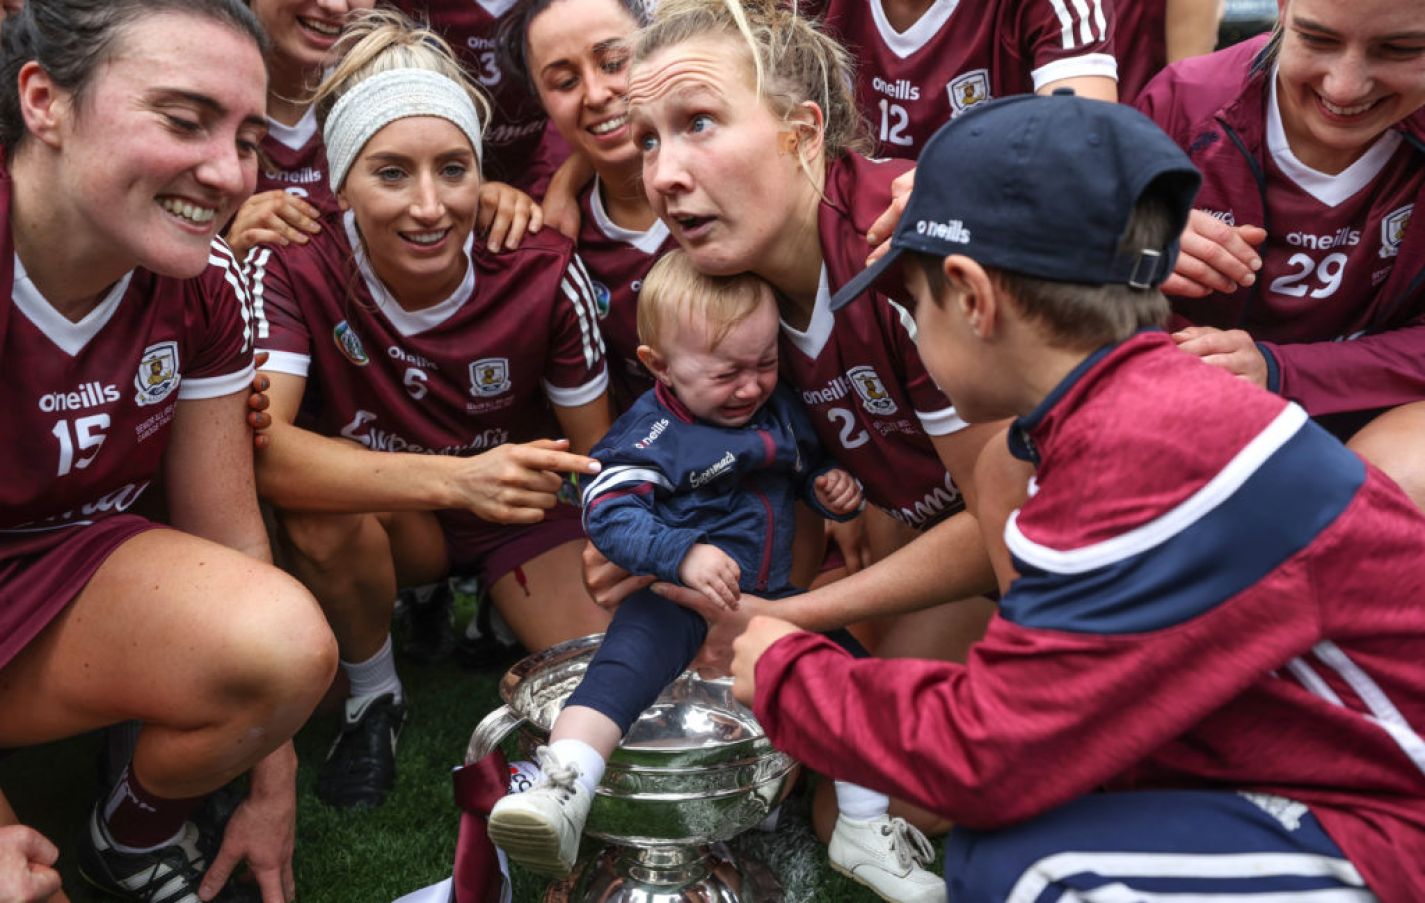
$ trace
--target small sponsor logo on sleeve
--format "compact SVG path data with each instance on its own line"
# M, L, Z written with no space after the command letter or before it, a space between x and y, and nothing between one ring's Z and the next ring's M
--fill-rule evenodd
M176 341L166 341L149 345L143 352L134 381L136 390L135 402L141 406L156 404L164 400L177 386L180 380L178 347Z
M343 320L333 328L333 338L336 345L343 355L356 366L363 367L367 365L370 360L360 339L347 321Z

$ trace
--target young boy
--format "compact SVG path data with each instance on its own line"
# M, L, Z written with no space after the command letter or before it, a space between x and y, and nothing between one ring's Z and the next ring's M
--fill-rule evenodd
M868 281L898 258L916 295L920 350L930 372L971 422L1015 415L1010 451L1036 466L1027 497L1003 529L1017 575L967 663L852 660L820 638L771 618L754 618L734 646L736 689L778 746L819 771L912 800L958 823L946 846L946 880L953 900L1372 899L1425 900L1425 520L1395 485L1312 423L1300 408L1185 354L1160 330L1168 306L1156 287L1169 273L1199 176L1168 138L1132 109L1072 96L1008 98L967 114L931 138L889 255L864 274Z
M799 591L789 583L795 500L800 496L826 517L845 520L862 506L860 487L851 476L824 459L802 406L788 390L778 388L778 312L770 286L755 276L704 277L675 249L652 267L640 292L637 320L640 359L658 382L624 414L591 453L604 464L600 476L584 489L584 520L588 536L602 554L625 569L700 590L718 608L735 608L741 591L777 599ZM544 777L533 789L501 800L490 813L489 835L514 860L534 869L566 874L575 862L580 834L608 757L637 718L692 660L708 631L704 617L645 590L623 601L582 681L552 725L550 745L537 751ZM886 796L849 785L837 789L842 812L830 849L833 866L902 900L944 900L942 882L905 851L925 840L899 819L888 818Z

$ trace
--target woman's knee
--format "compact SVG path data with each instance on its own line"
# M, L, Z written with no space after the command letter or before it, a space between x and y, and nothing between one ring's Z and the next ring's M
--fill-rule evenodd
M384 541L384 532L371 514L326 514L278 511L276 517L279 529L279 540L284 553L296 556L318 569L327 570L338 568L353 560L368 556L378 551L372 548L373 540L380 539Z
M1379 416L1351 437L1347 446L1382 471L1399 485L1418 507L1425 508L1425 402L1418 402L1390 410Z
M230 698L244 700L261 707L276 705L283 706L308 700L314 706L330 683L337 665L336 641L319 606L309 592L293 577L272 567L253 585L243 587L238 598L223 606L230 616L215 626L221 640L213 645L220 652L214 663L220 667L216 680Z

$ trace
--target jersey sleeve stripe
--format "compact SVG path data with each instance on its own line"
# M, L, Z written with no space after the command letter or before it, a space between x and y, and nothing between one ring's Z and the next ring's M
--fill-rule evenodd
M1337 673L1365 704L1370 711L1372 720L1388 733L1419 771L1425 774L1425 743L1381 687L1354 661L1331 640L1323 640L1311 650L1318 659Z
M262 366L263 370L288 374L305 378L309 375L311 359L310 355L293 352L258 348L258 351L267 351L269 356L267 362Z
M1272 573L1314 542L1351 503L1365 478L1364 464L1322 430L1301 428L1261 466L1248 466L1249 476L1221 499L1221 488L1210 485L1160 519L1101 544L1072 552L1046 551L1007 526L1006 538L1015 533L1009 549L1021 576L1001 602L1001 614L1009 621L1030 628L1118 634L1159 630L1193 619L1241 593L1274 579ZM1033 560L1021 556L1028 544Z
M658 470L650 468L624 465L608 468L596 477L587 487L583 495L586 508L596 496L618 486L639 482L648 482L670 491L674 488L672 483Z
M1073 57L1056 59L1032 71L1031 75L1033 87L1037 91L1047 84L1069 78L1088 77L1105 77L1118 80L1118 66L1116 58L1112 54L1100 53L1091 53Z
M917 410L915 413L927 435L934 436L948 435L967 428L969 424L961 417L953 406L950 406L934 412L922 412Z
M1005 540L1014 555L1037 569L1065 574L1084 573L1137 556L1167 541L1198 522L1225 502L1261 471L1266 463L1300 434L1308 419L1305 411L1295 404L1289 404L1204 486L1170 511L1121 535L1073 550L1059 550L1034 542L1022 533L1018 525L1018 511L1011 514L1005 528Z
M591 323L595 325L593 332L596 345L601 356L606 353L601 331L598 327L598 317L596 297L593 281L580 257L576 254L572 259L571 267L578 277L578 283L581 288L581 296L587 310Z
M592 379L579 386L571 387L561 387L553 385L547 381L543 381L543 387L546 395L552 404L562 407L577 407L594 401L606 391L609 381L606 367L601 366L597 375Z
M1094 43L1105 39L1107 31L1106 21L1101 8L1101 0L1092 0L1096 12L1090 12L1088 0L1049 0L1060 23L1061 35L1060 46L1066 50L1071 50L1080 45ZM1093 25L1098 25L1100 34L1096 37L1093 29Z
M270 337L270 324L265 314L264 281L268 261L271 255L271 248L259 247L249 254L248 268L249 280L252 291L253 309L257 338L262 341Z
M597 353L594 346L595 339L591 334L594 328L589 319L588 312L581 302L580 293L573 283L571 276L566 272L566 277L561 280L561 289L570 302L575 311L580 330L583 355L586 367L592 370L597 360Z
M253 312L251 308L251 297L243 268L226 243L219 238L215 238L210 246L209 264L222 268L225 280L233 290L243 324L243 343L242 348L245 352L253 347Z
M218 376L199 378L185 378L180 381L177 392L179 400L197 400L221 397L237 393L248 388L256 371L250 364L241 370L228 374Z

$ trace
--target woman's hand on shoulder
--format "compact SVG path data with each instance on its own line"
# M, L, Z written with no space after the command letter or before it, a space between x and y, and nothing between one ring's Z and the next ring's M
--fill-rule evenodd
M873 223L867 233L867 240L873 249L867 259L867 266L889 252L890 246L889 242L904 211L913 188L916 171L913 167L891 181L891 205Z
M1215 292L1229 294L1254 283L1262 262L1257 248L1266 238L1266 231L1259 226L1249 225L1236 226L1225 223L1202 210L1193 209L1181 238L1181 248L1173 273L1161 286L1163 293L1172 296L1199 298Z
M477 233L486 240L488 249L492 252L518 249L526 234L537 233L544 223L543 210L530 195L506 183L487 181L481 185L477 219Z
M1262 388L1267 388L1268 368L1264 354L1249 334L1242 330L1225 330L1202 326L1190 326L1171 334L1180 350L1196 355L1206 363L1220 368Z
M502 524L529 524L541 522L546 511L557 503L557 495L566 473L595 474L601 469L598 460L569 452L567 440L543 439L521 444L503 444L473 457L453 459L455 469L451 487L454 497L452 506L465 507L486 521Z
M253 195L239 208L228 231L227 241L240 261L254 245L265 243L287 246L293 243L306 244L310 236L322 231L318 220L320 213L312 204L284 190L275 189Z

